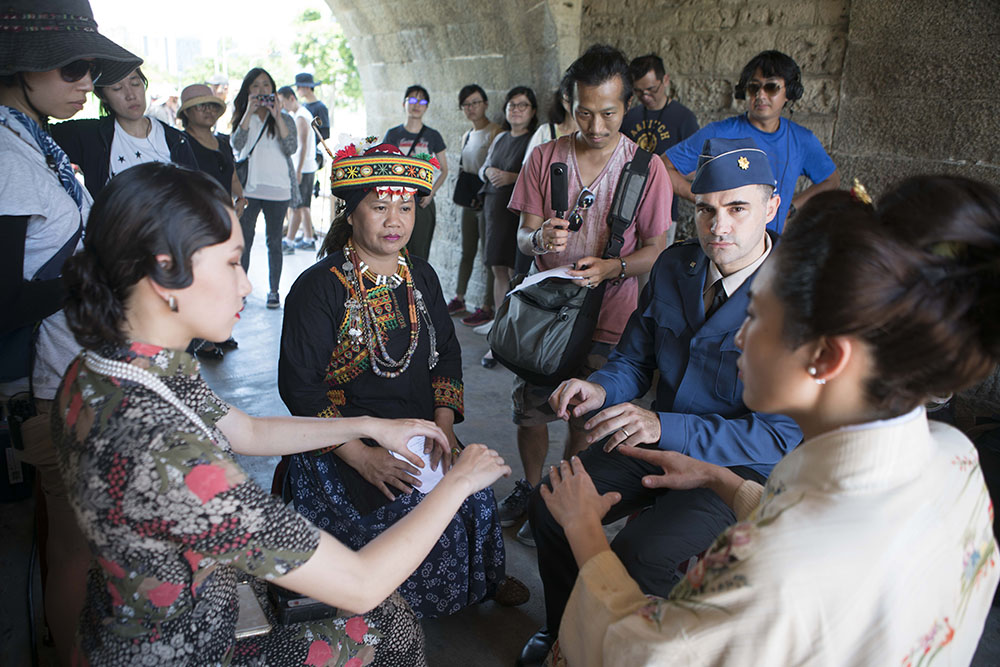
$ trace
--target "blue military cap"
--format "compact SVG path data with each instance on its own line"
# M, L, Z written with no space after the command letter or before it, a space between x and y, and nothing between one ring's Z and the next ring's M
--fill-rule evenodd
M752 138L729 139L716 137L707 139L699 156L698 167L690 189L692 193L697 194L730 190L746 185L759 184L777 186L766 153L760 149Z

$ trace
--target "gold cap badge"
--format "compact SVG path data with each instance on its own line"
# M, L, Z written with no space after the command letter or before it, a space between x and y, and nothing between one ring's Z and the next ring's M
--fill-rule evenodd
M739 168L743 170L747 170L750 165L749 160L744 156L742 156L737 160Z

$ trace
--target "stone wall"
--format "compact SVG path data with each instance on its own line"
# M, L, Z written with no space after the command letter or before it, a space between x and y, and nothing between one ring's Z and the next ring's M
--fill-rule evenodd
M840 106L835 128L833 156L844 173L870 183L874 195L901 177L918 173L938 172L958 174L1000 184L1000 123L997 119L996 92L1000 77L1000 1L988 0L885 2L881 0L854 0L851 5L850 20Z

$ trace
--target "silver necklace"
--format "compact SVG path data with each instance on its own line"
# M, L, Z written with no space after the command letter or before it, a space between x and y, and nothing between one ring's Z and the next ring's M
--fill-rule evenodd
M93 371L107 376L129 380L143 386L157 394L160 398L179 411L204 433L210 442L216 442L216 437L202 419L187 405L180 400L160 379L150 372L131 364L106 358L88 350L84 354L84 361L87 367Z

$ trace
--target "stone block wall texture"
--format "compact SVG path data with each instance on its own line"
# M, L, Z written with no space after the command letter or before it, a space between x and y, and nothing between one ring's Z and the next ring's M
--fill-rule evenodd
M402 95L407 85L418 81L429 89L433 100L426 119L445 136L452 173L457 169L460 134L467 126L455 99L461 85L475 80L486 88L492 101L491 116L499 116L504 91L515 85L533 85L542 105L566 66L588 45L600 41L620 47L631 58L654 50L663 57L677 96L704 124L743 111L743 103L733 100L732 90L744 63L759 51L774 48L792 55L802 67L805 95L795 106L793 119L814 131L839 166L845 185L858 176L876 197L891 183L912 173L939 172L962 174L1000 184L1000 128L993 98L1000 75L1000 2L993 0L508 0L491 3L470 3L448 0L327 0L348 34L361 72L371 133L379 134L403 120ZM453 289L460 250L458 216L449 202L453 181L445 185L438 199L438 224L431 256L447 293ZM482 294L481 274L476 274L469 292Z

